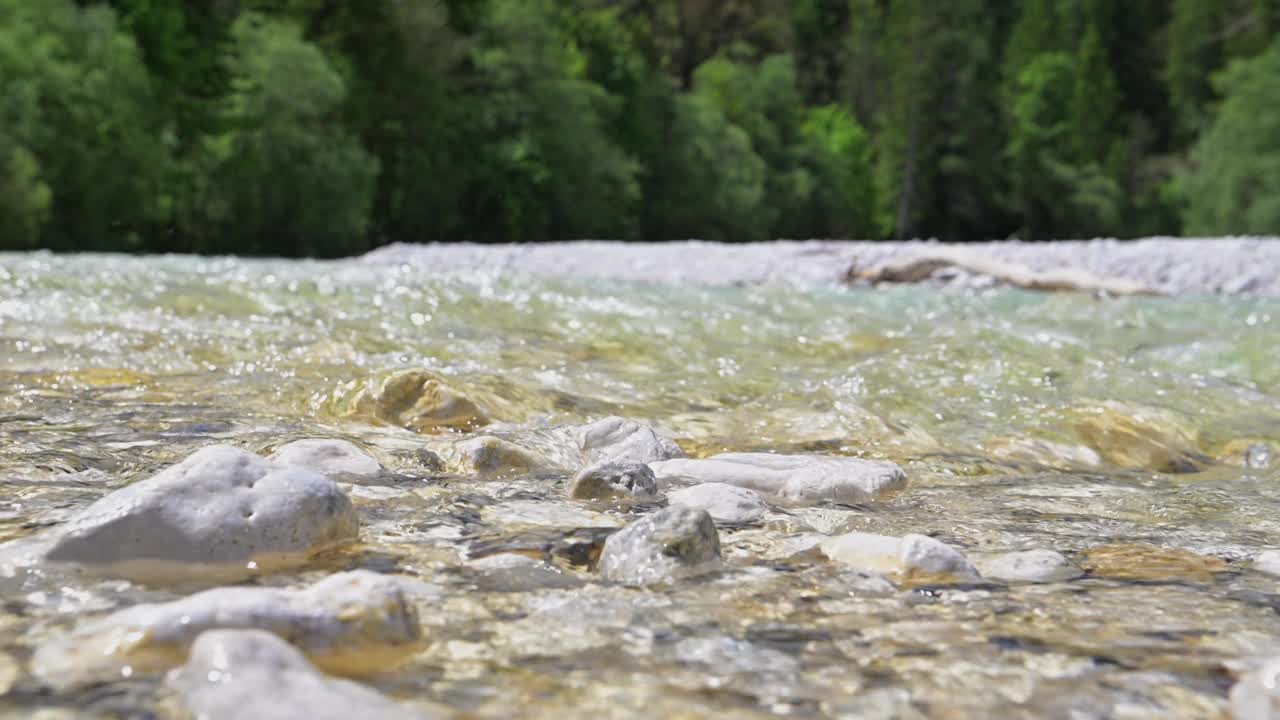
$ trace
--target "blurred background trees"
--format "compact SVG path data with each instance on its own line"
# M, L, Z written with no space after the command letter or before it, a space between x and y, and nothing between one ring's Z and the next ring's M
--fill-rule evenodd
M394 241L532 241L579 238L752 240L807 237L984 239L1280 232L1280 0L616 0L0 0L0 247L336 256Z

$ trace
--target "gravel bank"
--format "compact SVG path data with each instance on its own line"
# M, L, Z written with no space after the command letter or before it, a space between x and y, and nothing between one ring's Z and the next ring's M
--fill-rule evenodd
M1164 294L1214 293L1280 296L1280 238L1173 239L1151 238L1133 241L1100 240L1029 243L1010 241L950 246L933 242L789 241L743 244L724 244L696 241L665 243L632 243L593 241L516 245L441 244L425 245L396 244L375 250L361 259L367 263L429 266L443 271L488 270L588 277L639 279L675 283L742 284L781 282L812 286L842 282L850 269L868 270L890 261L913 257L940 248L956 247L985 259L1018 264L1038 273L1075 268L1100 276L1131 280Z

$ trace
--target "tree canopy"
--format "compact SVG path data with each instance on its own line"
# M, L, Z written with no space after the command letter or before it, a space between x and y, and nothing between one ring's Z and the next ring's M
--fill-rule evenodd
M579 238L748 240L811 237L980 239L1280 232L1280 121L1270 109L1280 103L1280 0L791 0L218 0L0 0L0 249L163 251L325 256L353 254L392 241L535 241Z

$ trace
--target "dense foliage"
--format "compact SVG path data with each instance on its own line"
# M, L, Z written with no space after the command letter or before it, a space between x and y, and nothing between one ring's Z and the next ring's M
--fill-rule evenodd
M745 240L779 237L935 237L952 240L1110 235L1280 233L1280 0L461 0L0 0L0 248L222 252L329 256L357 253L390 241L530 241L586 237Z

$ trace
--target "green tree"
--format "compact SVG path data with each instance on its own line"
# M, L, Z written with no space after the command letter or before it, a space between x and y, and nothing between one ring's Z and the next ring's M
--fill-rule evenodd
M554 4L544 1L494 0L492 10L470 59L473 74L468 80L467 107L472 128L472 159L464 190L465 214L471 221L464 238L479 240L535 241L562 238L615 236L621 234L618 219L631 216L633 204L638 200L637 164L610 139L606 124L617 101L586 76L585 58L555 23Z
M1071 107L1072 138L1076 156L1081 162L1105 165L1117 138L1115 129L1119 124L1119 98L1114 75L1111 70L1107 53L1096 25L1091 24L1084 35L1077 53L1075 83Z
M1023 230L1029 238L1071 237L1095 234L1114 227L1119 214L1119 188L1096 164L1078 162L1072 147L1072 129L1068 111L1074 101L1077 71L1073 57L1064 53L1046 53L1036 58L1023 70L1013 107L1008 150L1014 190L1012 198L1023 219Z
M0 242L7 246L39 245L55 249L127 249L140 247L142 234L162 217L161 188L170 157L159 119L151 112L153 99L147 75L131 37L117 29L115 14L107 7L80 8L68 0L32 3L21 0L0 0L0 160L6 168L5 188L12 194L3 201L5 235Z
M1193 150L1191 171L1181 180L1188 203L1186 218L1188 232L1205 235L1233 233L1274 234L1280 231L1280 116L1273 109L1280 106L1280 45L1280 40L1258 58L1233 61L1217 83L1217 89L1224 98L1214 120Z
M767 206L766 182L767 166L754 150L749 135L741 128L729 122L717 104L706 95L684 94L676 99L670 134L670 150L658 156L655 174L672 182L667 189L650 199L654 218L652 229L655 238L698 238L723 241L748 241L768 238L772 214Z
M806 161L815 180L808 217L811 236L850 238L875 238L877 231L875 214L876 206L873 159L870 138L848 110L840 106L828 105L811 109L807 112L802 131L806 144Z
M207 137L190 170L191 194L182 206L182 227L195 249L204 252L238 252L332 256L365 250L370 208L378 164L341 125L339 113L346 91L342 80L315 46L304 41L296 25L248 12L237 19L231 30L235 51L226 59L232 89L224 101L224 132Z

